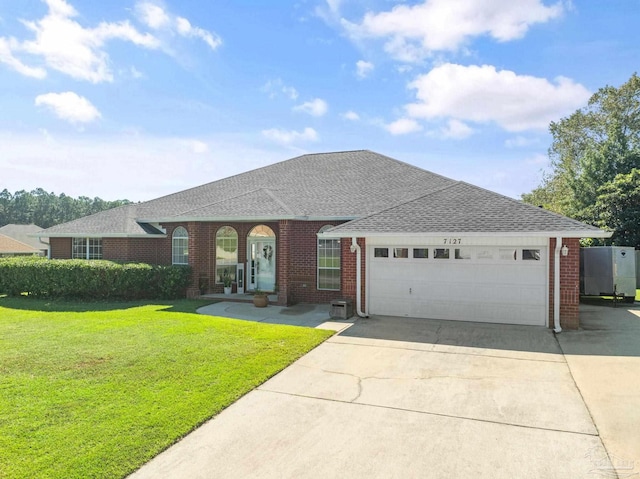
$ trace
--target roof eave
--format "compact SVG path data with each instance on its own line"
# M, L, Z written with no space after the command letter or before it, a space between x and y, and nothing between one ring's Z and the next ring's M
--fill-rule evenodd
M430 237L455 236L470 237L520 237L524 236L533 237L539 237L586 238L611 238L612 232L600 230L558 231L521 231L499 232L459 232L454 231L432 232L390 232L345 230L337 231L330 230L322 233L318 233L318 237L333 238L339 237L343 238L358 237L362 238L371 237L417 236Z
M48 234L39 234L33 235L34 237L63 238L167 238L167 234L137 234L115 233L50 233Z
M358 216L316 216L284 215L278 215L274 216L219 216L197 217L181 216L154 218L139 218L135 220L140 223L165 223L188 222L270 222L282 220L313 221L350 221L361 218Z

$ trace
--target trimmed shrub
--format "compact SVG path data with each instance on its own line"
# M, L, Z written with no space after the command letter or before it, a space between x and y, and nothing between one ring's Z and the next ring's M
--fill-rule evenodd
M39 297L53 297L95 299L172 299L184 296L186 289L191 282L191 268L187 266L177 266L153 265L142 263L121 263L103 260L51 260L35 257L14 257L12 258L0 258L0 294L18 295L24 293Z

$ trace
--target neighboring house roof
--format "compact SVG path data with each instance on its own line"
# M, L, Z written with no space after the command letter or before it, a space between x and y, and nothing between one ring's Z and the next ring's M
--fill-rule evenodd
M444 188L363 218L340 225L327 231L324 235L355 236L363 236L405 234L433 234L468 233L493 235L542 233L546 236L581 237L608 237L612 234L597 228L543 209L487 190L464 182L457 182Z
M37 233L43 229L39 226L34 224L7 224L7 225L0 227L0 234L10 237L18 241L28 245L38 250L48 250L48 245L39 242L38 238L30 236Z
M355 220L342 226L334 231L364 231L374 227L387 228L383 231L403 231L408 228L415 232L436 231L470 231L494 220L493 231L512 231L522 227L526 231L557 231L554 226L573 225L572 231L593 231L592 237L600 230L470 185L465 184L370 151L355 151L304 155L146 202L120 207L46 229L42 236L164 236L153 224L186 221L265 221L282 219ZM432 214L432 201L441 201L438 214ZM468 210L465 218L459 218L457 208ZM457 198L458 207L452 207L451 194ZM391 206L401 208L395 213L388 213ZM484 202L497 202L492 207ZM480 215L475 220L472 211ZM504 215L517 215L509 219Z
M0 234L0 255L9 254L40 254L41 250L19 241L4 234Z

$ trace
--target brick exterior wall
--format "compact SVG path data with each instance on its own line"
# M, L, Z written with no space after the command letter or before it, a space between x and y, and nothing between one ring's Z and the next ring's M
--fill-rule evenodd
M221 226L232 226L238 232L238 262L245 262L245 289L247 285L247 237L252 228L260 224L268 225L276 234L276 283L278 287L278 304L284 305L301 302L310 303L327 303L335 299L346 298L351 300L356 307L356 254L350 251L351 241L348 237L341 240L341 291L321 291L317 289L317 232L326 224L337 225L341 222L279 220L279 222L215 223L202 222L168 223L162 225L167 231L167 238L103 238L103 259L122 261L138 261L157 264L171 264L172 232L179 226L186 228L189 235L189 263L193 269L193 281L187 295L194 297L200 294L200 284L207 284L204 292L223 293L223 284L215 284L216 233ZM560 271L560 317L562 329L578 329L579 322L579 239L563 239L569 250L568 257L561 256ZM554 260L555 238L549 240L549 309L550 327L553 328L554 282ZM50 238L52 258L67 259L71 257L71 238ZM366 246L364 238L358 238L362 256L361 272L362 276L361 290L363 311L366 304Z
M50 246L50 254L51 258L56 259L71 259L72 253L72 242L71 238L49 238Z
M563 239L563 244L568 247L569 251L567 256L560 255L560 324L562 328L567 330L578 329L579 325L579 302L580 248L579 239L573 238ZM554 302L556 299L554 296L554 263L555 259L554 254L556 243L555 238L551 238L549 242L549 321L551 329L555 327L554 320Z

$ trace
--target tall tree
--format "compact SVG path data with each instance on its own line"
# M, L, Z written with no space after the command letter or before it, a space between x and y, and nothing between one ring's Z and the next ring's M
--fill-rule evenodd
M63 194L58 196L54 193L48 193L40 187L30 192L22 190L12 194L6 189L0 192L0 226L11 223L22 224L34 223L44 228L76 219L84 216L131 203L127 200L106 201L99 198L80 197L76 199Z
M544 177L541 185L530 193L523 195L523 200L591 224L615 230L614 224L609 224L601 218L606 209L604 202L613 198L609 195L600 199L609 190L604 187L615 181L617 175L627 175L635 168L640 168L640 78L634 73L629 80L618 88L607 86L598 90L590 99L587 106L560 120L549 125L553 139L549 154L552 172Z

